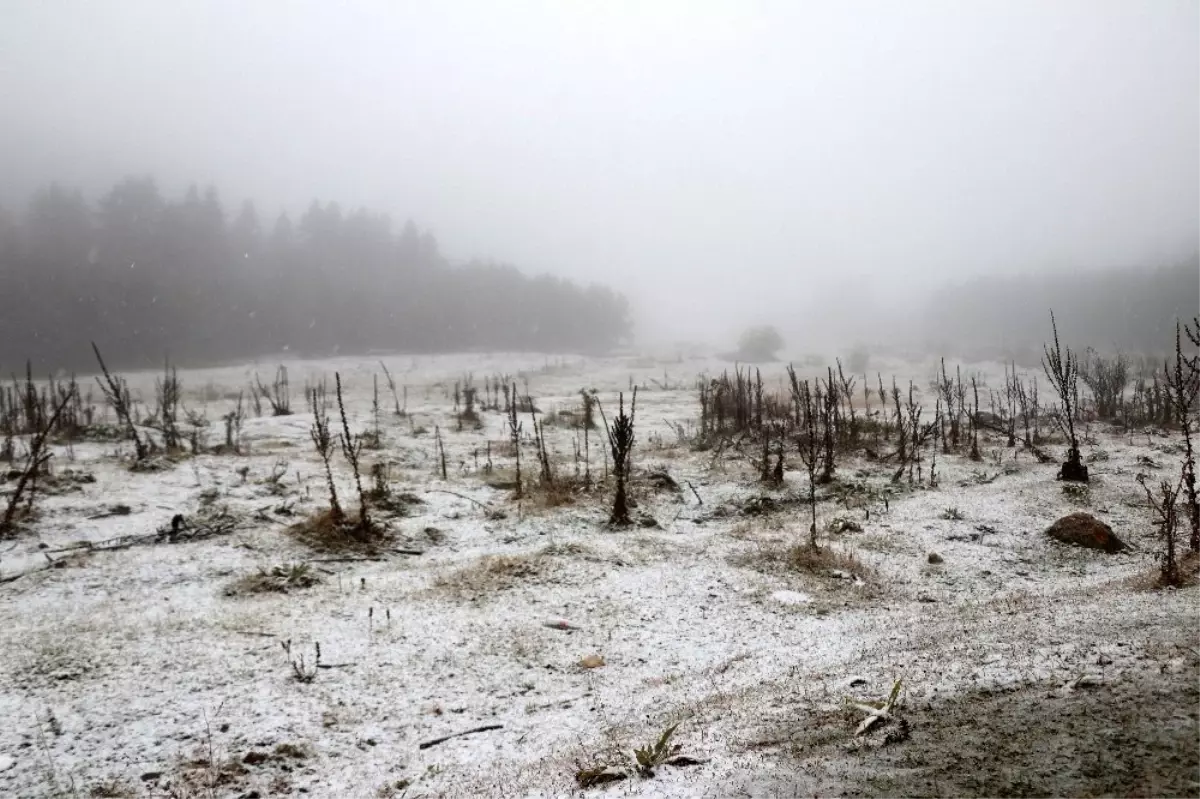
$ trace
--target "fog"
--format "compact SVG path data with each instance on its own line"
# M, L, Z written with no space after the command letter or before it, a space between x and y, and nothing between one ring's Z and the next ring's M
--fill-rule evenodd
M0 28L0 204L18 212L35 189L55 180L97 196L126 174L150 174L170 193L194 183L217 186L228 211L252 197L267 221L282 211L300 213L314 198L365 207L430 228L451 260L491 257L530 271L605 283L629 295L638 339L729 339L744 324L769 322L794 335L817 335L807 320L852 317L851 329L868 328L880 307L907 302L933 286L974 276L1169 264L1193 254L1200 236L1200 6L1195 2L617 2L192 2L5 2Z

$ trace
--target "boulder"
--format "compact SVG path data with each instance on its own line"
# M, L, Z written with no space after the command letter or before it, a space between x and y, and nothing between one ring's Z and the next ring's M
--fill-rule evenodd
M1120 552L1128 547L1113 532L1110 526L1088 513L1078 512L1062 517L1046 530L1046 534L1060 542L1111 553Z

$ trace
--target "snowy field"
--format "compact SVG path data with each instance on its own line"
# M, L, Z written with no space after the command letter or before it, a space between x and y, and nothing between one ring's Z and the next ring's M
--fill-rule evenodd
M859 459L838 463L838 482L818 494L821 544L838 555L840 568L790 569L785 552L808 535L807 476L792 452L783 488L763 488L749 453L693 451L678 433L694 430L699 411L695 379L730 366L718 361L467 355L385 359L399 386L407 388L406 415L398 417L377 359L288 363L294 415L246 418L242 453L187 457L160 471L132 472L128 442L80 442L55 448L55 482L26 530L0 544L0 795L8 797L508 797L543 796L782 797L824 795L1195 795L1200 793L1200 592L1149 590L1159 546L1136 474L1178 474L1178 440L1155 433L1115 434L1092 424L1084 451L1094 478L1086 493L1067 493L1050 466L985 435L982 462L937 454L938 488L891 485L891 467ZM574 476L582 437L557 412L579 410L581 388L595 388L611 421L619 392L638 384L633 498L656 526L606 527L612 490L517 502L503 482L514 466L503 413L481 412L482 428L457 428L452 391L470 373L481 392L485 378L504 373L535 398L557 473ZM329 504L322 464L312 449L303 385L341 373L352 432L372 429L372 378L379 378L381 448L363 452L399 501L375 514L395 536L375 557L312 550L287 529ZM181 372L185 406L212 419L209 445L223 440L222 416L256 373L269 384L275 363ZM1042 533L1055 519L1083 509L1106 521L1133 550L1115 555L1063 546ZM855 737L866 713L851 702L882 701L900 678L897 735ZM647 778L627 767L673 724L681 765L663 765ZM112 541L167 530L178 513L192 524L215 520L220 532L197 542ZM303 562L318 584L254 593L253 575ZM931 404L933 363L871 362L871 371L915 380ZM339 453L333 461L339 496L349 511L358 507L352 473ZM606 767L628 778L583 790L576 773ZM603 431L590 434L588 463L596 480L604 478ZM152 406L155 374L127 374L136 395ZM537 482L536 448L528 439L520 449L525 478ZM781 364L763 370L769 391L781 386ZM435 427L444 441L448 476L441 476ZM645 477L666 472L681 490ZM1000 366L974 365L995 383Z

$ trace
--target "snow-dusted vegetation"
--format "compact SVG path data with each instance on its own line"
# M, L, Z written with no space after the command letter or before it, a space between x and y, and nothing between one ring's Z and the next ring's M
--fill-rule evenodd
M872 359L868 377L815 366L743 368L699 358L494 355L334 360L103 376L108 402L92 378L5 389L6 481L0 484L0 511L20 492L0 542L0 792L7 796L644 796L1183 794L1196 791L1198 680L1196 559L1186 485L1174 501L1175 570L1165 588L1161 482L1178 489L1187 449L1164 373L1130 368L1117 405L1100 420L1086 385L1071 420L1089 482L1058 481L1070 435L1045 374L992 363L949 364ZM1117 552L1067 545L1045 534L1055 520L1085 512ZM621 423L632 425L633 447L625 453L628 525L613 510Z

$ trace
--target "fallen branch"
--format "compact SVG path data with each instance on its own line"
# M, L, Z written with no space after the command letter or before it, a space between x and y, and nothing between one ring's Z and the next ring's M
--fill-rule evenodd
M468 501L480 507L489 513L493 512L493 508L486 504L463 494L449 490L441 489L428 489L425 493L441 493L451 495Z
M386 558L378 557L331 557L325 558L310 559L308 562L313 563L342 563L365 562L382 562Z
M502 729L503 725L497 724L492 725L487 725L424 742L419 743L419 749L424 750L456 738L478 733L495 730Z

